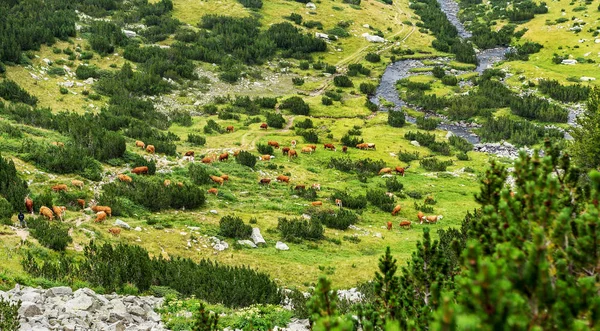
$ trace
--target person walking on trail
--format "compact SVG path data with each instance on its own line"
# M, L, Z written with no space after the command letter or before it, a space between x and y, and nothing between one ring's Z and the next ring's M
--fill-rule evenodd
M26 223L24 214L21 212L19 212L18 217L20 224L20 225L22 228L26 228L27 227L27 223Z

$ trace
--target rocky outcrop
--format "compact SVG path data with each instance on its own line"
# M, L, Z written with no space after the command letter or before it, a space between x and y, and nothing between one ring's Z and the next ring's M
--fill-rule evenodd
M73 291L68 287L58 287L47 289L17 286L7 292L0 291L0 296L14 302L22 301L18 311L19 315L20 330L101 330L156 331L165 330L160 317L161 316L153 310L161 305L163 299L154 297L121 296L116 294L106 295L101 295L88 288L84 288Z
M255 227L256 228L252 228L252 231L251 238L256 245L262 245L266 244L266 242L261 234L260 229Z

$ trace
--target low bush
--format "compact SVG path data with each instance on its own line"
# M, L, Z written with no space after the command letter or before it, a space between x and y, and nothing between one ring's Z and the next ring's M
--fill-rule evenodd
M209 184L213 182L212 181L209 176L212 174L209 170L209 168L203 164L197 163L191 163L188 168L188 175L194 184L199 185Z
M13 302L7 298L0 297L0 330L11 331L15 331L19 330L20 326L19 319L19 315L18 311L21 305L21 301Z
M309 129L314 127L314 125L311 119L309 118L304 119L306 120L296 122L294 123L294 127L304 129Z
M453 135L449 138L449 142L451 146L464 153L473 150L473 144L469 143L466 139L455 135Z
M312 214L312 218L318 220L322 224L329 228L337 229L341 230L345 230L351 225L357 223L359 219L357 215L351 211L347 209L340 209L338 210L321 210L317 212Z
M422 204L418 204L415 200L414 205L414 207L415 209L423 212L424 213L433 213L434 211L434 210L433 206L424 203Z
M366 196L360 195L353 196L346 192L340 191L336 191L331 195L330 199L333 203L337 199L341 200L344 208L355 209L362 209L366 208L367 204Z
M401 151L398 153L398 157L400 161L402 161L406 163L408 163L412 161L417 160L420 158L420 153L417 151L413 152Z
M333 100L330 98L326 96L323 96L321 99L321 103L326 106L332 105L333 104Z
M432 131L430 130L435 130L439 124L440 124L441 120L436 118L431 117L427 118L423 116L420 116L416 118L416 122L417 128Z
M389 110L388 113L388 124L393 127L403 127L406 121L405 118L405 113L401 110Z
M208 134L212 134L214 132L220 133L224 133L225 131L217 122L212 119L209 119L203 129L204 133Z
M346 76L345 75L341 75L339 76L335 76L334 79L334 85L337 87L347 88L348 87L353 87L354 85L352 81Z
M319 143L319 137L317 131L313 129L309 129L311 130L296 130L297 134L303 137L306 143L312 143L314 144Z
M353 147L354 147L358 144L364 143L364 141L361 137L357 136L349 135L351 134L345 134L341 139L341 143L346 146Z
M293 85L298 86L302 86L304 83L305 82L303 78L298 77L294 77L293 79L292 77L292 81Z
M453 164L451 160L445 161L441 161L434 157L428 157L430 158L425 158L420 160L420 166L429 171L435 171L437 172L446 171L447 167Z
M317 220L312 219L310 220L306 220L298 218L295 219L279 218L277 228L280 232L283 240L294 242L298 242L302 240L320 240L324 238L324 229L321 223Z
M394 201L393 197L388 196L384 190L374 189L368 189L367 192L366 197L369 202L380 209L385 212L391 212L394 207Z
M273 146L265 145L267 144L261 144L259 143L255 145L259 153L263 155L274 155L274 150Z
M373 53L368 53L365 57L366 60L373 63L376 63L381 61L381 58L379 54Z
M69 230L69 226L58 222L49 222L41 217L37 218L32 218L28 217L26 222L30 230L31 235L43 246L56 251L64 251L69 244L73 241L72 237L68 234Z
M362 83L359 85L359 89L361 93L368 95L374 95L377 88L378 87L374 84L370 83Z
M289 98L282 101L280 105L280 108L285 109L289 109L293 114L300 115L308 115L310 110L310 109L309 105L305 103L303 99L300 97L295 96Z
M0 84L0 97L6 100L14 102L19 102L24 103L31 106L35 106L38 101L37 97L30 95L26 90L21 87L15 82L8 79L4 79Z
M188 142L193 145L197 146L201 146L205 145L206 141L206 138L196 134L191 133L189 134L188 135L187 142Z
M256 165L257 159L252 153L245 151L240 151L236 159L237 164L241 164L249 167L252 168Z
M388 178L386 181L386 187L389 192L400 192L403 188L403 184L398 181L397 177L393 176L395 177Z
M280 114L278 113L270 112L266 114L266 123L271 127L280 129L283 128L286 122L285 118Z
M225 237L232 238L240 239L244 239L249 238L252 233L252 227L244 223L240 217L228 215L221 218L219 225L219 234Z

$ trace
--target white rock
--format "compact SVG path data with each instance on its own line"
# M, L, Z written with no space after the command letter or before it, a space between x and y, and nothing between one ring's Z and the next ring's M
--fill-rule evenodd
M142 230L142 228L138 226L139 227L134 228L134 231L141 232Z
M309 2L306 4L306 8L314 10L317 8L315 4L311 2Z
M238 244L239 244L243 246L247 246L253 248L257 248L257 245L255 243L250 240L238 240Z
M593 77L589 77L583 76L585 77L581 77L580 80L585 82L592 81L596 80L597 79Z
M226 246L219 243L220 244L216 244L212 247L217 251L223 251L227 249L227 247Z
M252 228L252 231L251 238L256 245L265 244L266 244L266 242L260 232L260 229L255 227L256 228Z
M414 140L410 142L411 144L412 145L418 147L420 147L420 143L417 141Z
M573 65L577 64L577 60L571 59L565 59L560 63L567 65Z
M116 226L118 226L122 228L128 229L128 230L132 228L125 222L119 219L116 219L115 223L113 224Z
M133 31L129 30L122 30L122 31L125 35L128 38L132 38L137 36L137 33Z
M218 214L218 211L213 209L214 210L210 210L210 213L214 214Z
M315 35L316 38L324 39L328 40L329 38L330 37L326 34L318 32L316 32Z
M42 314L42 312L39 306L33 302L22 302L21 306L18 310L18 313L20 316L29 317L37 316Z
M285 250L285 251L289 250L289 249L288 245L282 242L278 241L275 246L276 249L279 250Z
M375 43L384 43L385 41L385 39L381 37L375 35L371 35L368 33L363 33L361 36L365 38L367 41Z
M370 25L368 24L364 24L363 27L366 28L370 28Z
M70 300L66 302L64 306L65 310L69 311L76 310L86 310L92 307L93 303L93 302L92 298L86 295L82 294L82 295L77 296Z

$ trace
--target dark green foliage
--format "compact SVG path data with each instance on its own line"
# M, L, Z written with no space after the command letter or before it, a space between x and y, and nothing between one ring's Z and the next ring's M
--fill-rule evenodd
M600 89L593 89L590 94L585 111L577 118L577 125L570 129L570 134L574 137L574 142L570 150L574 158L583 169L597 169L600 165L600 144L597 143L600 141L600 111Z
M303 137L306 143L312 143L314 144L319 143L319 138L318 134L316 130L312 129L307 130L297 129L295 133Z
M402 191L403 187L403 184L398 181L397 177L393 176L395 177L393 177L386 179L386 187L389 192L398 192Z
M345 157L338 157L340 158L332 157L330 160L328 167L336 169L340 171L346 172L350 172L355 171L359 173L375 175L383 168L386 166L385 162L382 160L376 161L369 158L365 159L361 159L354 161L347 156Z
M50 222L46 221L43 217L33 218L27 218L27 224L33 237L44 246L56 251L64 251L67 246L74 240L72 238L68 233L70 227L67 225L56 221Z
M301 24L303 19L301 15L300 14L292 13L289 16L285 17L283 17L297 24ZM303 67L304 67L301 62L301 66L301 69L305 70L308 69L308 62L302 62L306 64L306 66L305 64L306 69L302 68Z
M327 30L327 34L331 36L333 36L343 38L349 37L350 35L344 28L337 26L329 30Z
M226 237L240 239L244 239L249 238L252 233L252 227L244 223L240 217L228 215L221 218L219 225L219 234Z
M420 160L420 166L429 171L433 171L437 172L446 171L447 167L453 164L451 160L443 161L441 161L434 157L427 157L429 158L424 158Z
M332 75L337 73L337 67L334 65L326 64L324 68L324 71L327 73L332 74Z
M365 57L366 60L373 63L376 63L381 61L380 55L376 53L368 53Z
M435 66L432 71L433 76L439 79L443 78L446 74L445 75L445 70L440 66Z
M405 139L413 141L414 140L418 142L422 146L427 147L432 150L432 151L446 156L450 155L450 146L445 142L437 142L436 139L435 134L424 133L418 132L409 131L404 135Z
M348 67L348 75L351 76L357 76L359 73L365 75L365 76L369 76L370 74L370 69L367 68L362 65L363 64L357 63L359 64L350 64Z
M322 104L326 106L332 105L333 104L333 100L330 98L326 96L323 96L321 99Z
M93 21L89 29L91 35L89 39L90 45L93 50L104 56L113 53L116 46L125 46L128 42L127 38L121 30L121 29L111 22L99 21Z
M512 113L529 119L533 119L548 122L558 122L565 123L568 119L568 110L565 109L557 105L549 103L548 101L531 95L520 98L513 98L510 103L510 106Z
M458 80L456 76L452 75L446 75L441 78L442 85L443 84L449 86L454 86L458 85Z
M532 42L527 42L522 45L518 45L512 50L505 54L505 58L510 61L515 60L528 61L530 54L534 54L539 52L543 47L541 44Z
M32 106L36 105L38 100L37 97L30 95L27 91L22 88L15 82L8 79L4 79L0 84L0 97L8 101L17 102L21 102Z
M293 85L298 86L300 86L304 84L304 79L299 77L295 77L291 79L293 80L292 81Z
M261 108L274 109L276 108L276 105L278 101L277 98L269 97L257 97L254 99L254 103L258 104Z
M464 138L455 135L451 135L453 136L449 137L449 142L451 146L464 153L466 153L472 150L473 150L473 145L470 143Z
M9 300L4 298L0 298L0 330L11 331L18 331L20 326L19 321L19 316L18 311L21 305L21 301L14 303Z
M14 162L11 159L5 158L0 153L0 197L4 197L10 204L12 206L9 211L14 211L16 212L25 210L24 201L25 197L29 192L27 183L18 175Z
M517 145L521 146L525 145L530 146L540 142L546 137L554 139L562 138L564 134L556 129L541 127L526 121L516 121L504 116L496 119L490 118L484 123L480 131L480 136L482 140L491 142L496 141L507 140Z
M213 312L207 311L205 304L201 301L195 316L194 323L192 327L192 331L217 331L219 330L217 326L219 318L219 315Z
M420 116L416 118L416 122L417 128L432 131L430 130L435 130L440 123L441 121L440 119L432 117L428 117Z
M299 68L302 70L308 70L309 68L309 62L307 61L301 61L299 65Z
M346 146L353 147L354 147L358 144L364 143L364 141L361 137L357 136L353 136L348 134L345 134L341 139L342 144Z
M254 9L258 9L262 8L263 4L262 0L238 0L238 2L242 4L244 7Z
M209 184L213 182L212 181L209 176L212 174L207 166L197 163L191 163L188 168L188 174L193 183L197 185Z
M400 110L391 110L389 111L388 112L388 124L393 127L403 127L405 123L405 115L404 111Z
M279 218L277 228L280 232L283 240L294 242L298 242L302 240L319 240L324 238L324 229L322 225L319 221L314 219L308 220L297 218L295 219Z
M313 121L309 118L304 119L306 120L296 122L294 123L294 127L297 128L305 129L309 129L314 127Z
M84 65L79 65L76 70L76 77L79 79L84 80L90 78L96 78L96 79L100 77L100 73L97 67L96 66Z
M571 85L562 85L556 80L539 79L538 89L541 93L546 94L555 99L564 102L577 102L586 100L590 94L591 88L579 84Z
M206 141L206 138L196 134L190 133L188 136L187 141L191 144L197 146L201 146L205 145Z
M323 29L323 25L320 21L308 20L303 23L303 26L309 29L318 28L316 29L321 30ZM317 70L321 70L316 68L315 68Z
M399 160L404 162L409 163L412 161L417 160L420 158L420 153L416 151L414 152L400 151L398 154L398 156Z
M273 147L269 145L257 143L256 146L258 152L263 155L274 155L274 149Z
M335 191L330 198L334 203L336 199L342 200L343 206L344 208L355 209L362 209L366 208L367 204L366 196L362 195L352 196L349 193L341 191Z
M426 213L432 213L434 212L434 208L431 206L424 203L422 204L418 204L415 200L414 204L414 208L419 211Z
M243 165L247 166L253 169L257 161L257 159L254 155L249 152L245 151L240 151L236 159L236 162Z
M340 101L342 100L342 96L341 94L334 91L326 91L324 95L330 98L335 101Z
M391 212L394 207L394 201L393 197L388 196L384 190L374 189L368 189L366 195L366 199L372 204L380 209L385 212Z
M359 220L357 215L351 211L347 209L341 209L337 210L320 210L312 214L311 217L327 227L340 230L346 230L349 225L356 224Z
M354 85L353 83L347 76L343 75L338 75L340 76L335 76L333 81L335 86L344 88L345 87L353 87Z
M204 133L209 134L214 133L212 132L223 133L226 131L217 123L213 119L209 119L203 129Z
M341 2L345 3L358 6L361 4L361 0L344 0Z
M338 315L337 306L338 297L336 292L331 289L331 283L324 276L319 278L318 283L312 296L306 305L309 312L309 320L312 330L325 330L348 331L353 330L353 323L350 316L342 318ZM360 0L344 0L344 2L351 1L356 1L360 4Z
M4 198L4 197L0 196L0 224L12 225L11 216L12 218L13 212L13 207L9 201Z
M285 119L280 113L268 112L266 115L266 122L270 128L271 127L281 129L285 125L286 121Z
M305 103L303 99L300 97L295 96L289 98L282 101L280 105L280 108L285 109L289 109L293 114L300 115L308 115L310 110L309 105Z
M361 83L359 86L360 92L367 95L374 95L377 88L378 87L374 84L370 83Z

